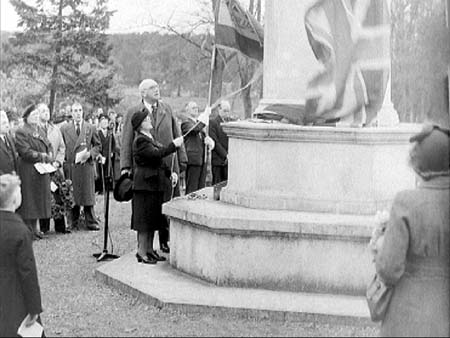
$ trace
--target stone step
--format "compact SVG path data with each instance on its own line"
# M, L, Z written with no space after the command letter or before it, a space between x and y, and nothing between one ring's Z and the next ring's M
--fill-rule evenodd
M365 299L361 297L341 295L304 293L242 288L222 287L194 278L171 267L167 261L156 265L138 264L133 252L115 260L104 264L95 270L95 275L98 280L110 286L140 299L145 303L162 308L167 307L184 312L215 312L219 315L236 314L240 316L288 320L314 321L318 320L327 322L354 325L376 325L371 323Z

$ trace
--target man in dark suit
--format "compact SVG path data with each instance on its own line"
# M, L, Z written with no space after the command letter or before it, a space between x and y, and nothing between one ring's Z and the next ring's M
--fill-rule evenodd
M73 192L75 204L72 210L73 227L79 227L80 207L84 207L86 226L88 230L99 230L98 223L94 213L95 197L95 158L99 155L101 144L95 127L83 120L83 107L78 103L73 103L72 108L73 122L62 125L61 130L66 147L65 164L64 162L66 178L70 178L73 183Z
M17 153L13 139L10 134L10 126L8 117L5 111L0 111L0 174L5 174L14 172L18 172L17 163Z
M206 152L207 148L212 148L214 143L210 137L205 134L205 124L201 122L198 122L199 112L198 105L192 101L186 105L186 112L187 116L181 125L182 132L185 137L185 146L188 160L186 172L186 194L187 194L205 187L206 173Z
M229 102L224 100L220 104L218 108L218 115L210 120L209 129L209 133L215 144L214 148L212 152L211 163L212 167L213 185L221 182L227 180L228 174L228 137L222 129L221 124L229 117L230 111L230 106Z
M132 146L134 138L134 132L131 123L131 119L134 114L139 111L147 111L152 120L154 138L165 147L182 134L177 124L176 119L169 105L161 101L159 87L156 81L149 79L144 79L139 86L139 90L141 97L141 102L136 106L131 108L124 117L124 121L122 133L122 145L120 153L120 158L121 174L130 173L133 167L132 150ZM184 146L182 146L173 154L163 159L168 168L172 168L179 178L180 173L186 169L187 162L187 158ZM169 248L167 244L169 233L168 222L166 228L159 232L159 237L161 250L165 252L169 252ZM180 196L179 181L174 189L169 189L165 192L164 201L168 201L174 196Z

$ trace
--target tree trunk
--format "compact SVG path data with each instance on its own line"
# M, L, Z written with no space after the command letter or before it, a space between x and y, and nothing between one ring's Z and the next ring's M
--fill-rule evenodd
M55 104L56 92L57 88L58 68L60 61L61 46L62 28L62 18L63 0L59 0L58 21L57 42L56 46L55 61L53 66L50 84L50 97L49 104L50 116L54 115L53 114Z

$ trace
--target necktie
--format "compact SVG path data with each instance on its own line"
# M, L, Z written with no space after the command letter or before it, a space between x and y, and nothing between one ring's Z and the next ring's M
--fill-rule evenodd
M80 124L78 123L76 123L76 131L78 137L80 134Z
M8 144L6 140L6 137L2 135L1 137L0 135L0 139L5 145L6 149L10 150L9 149L9 148Z
M156 123L157 107L158 109L157 104L157 103L156 103L152 105L152 111L153 119Z

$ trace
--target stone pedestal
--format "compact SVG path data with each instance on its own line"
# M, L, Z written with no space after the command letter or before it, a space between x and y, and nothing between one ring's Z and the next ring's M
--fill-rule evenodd
M373 228L375 211L388 209L397 191L415 186L415 175L407 166L408 138L419 129L413 126L398 128L331 128L245 122L229 122L223 127L230 137L229 152L229 184L221 190L220 201L214 201L211 196L204 200L177 199L163 206L163 211L171 219L171 246L170 263L174 268L218 285L324 293L362 295L374 271L367 245Z
M414 176L408 165L409 138L414 128L351 128L311 127L280 124L267 124L247 122L234 122L226 125L224 129L230 137L229 152L229 179L228 186L222 190L221 200L225 202L260 209L294 210L299 211L374 215L377 210L388 209L396 191L414 186Z

